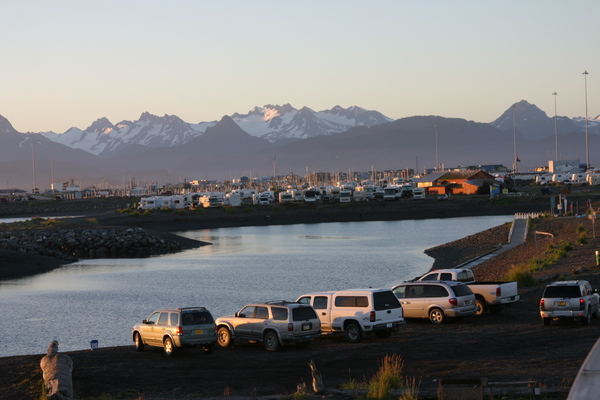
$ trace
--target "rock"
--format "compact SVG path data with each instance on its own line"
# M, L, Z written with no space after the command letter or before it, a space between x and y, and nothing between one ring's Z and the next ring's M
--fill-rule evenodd
M53 339L48 349L47 355L42 358L40 365L43 372L43 376L46 392L46 398L50 400L73 400L73 394L72 374L73 364L72 360L68 355L62 354L58 354L58 342Z

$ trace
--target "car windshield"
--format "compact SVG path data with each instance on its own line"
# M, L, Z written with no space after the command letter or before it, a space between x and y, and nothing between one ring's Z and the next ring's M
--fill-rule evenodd
M210 323L214 322L213 318L211 314L207 312L203 312L197 311L199 312L192 312L184 313L182 317L182 326L193 325L197 325Z
M299 307L297 308L293 308L292 311L292 317L293 321L299 321L318 318L313 308L311 307Z
M546 288L546 289L543 297L548 298L574 298L581 297L581 293L579 287L580 286L550 286Z

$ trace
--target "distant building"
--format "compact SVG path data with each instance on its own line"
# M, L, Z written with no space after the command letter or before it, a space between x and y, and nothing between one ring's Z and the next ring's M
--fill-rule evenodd
M426 188L427 194L431 195L444 194L454 195L457 194L475 194L480 193L483 186L488 188L492 184L498 184L500 183L493 175L481 170L476 171L472 170L466 170L462 171L457 170L453 171L439 171L425 176L416 181L418 187Z

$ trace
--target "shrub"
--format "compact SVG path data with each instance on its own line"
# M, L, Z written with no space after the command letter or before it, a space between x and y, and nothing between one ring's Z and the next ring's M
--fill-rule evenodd
M580 245L587 244L587 236L585 232L584 232L580 234L576 242L577 245Z
M383 360L378 371L369 383L367 398L374 399L389 399L391 396L391 389L398 389L402 387L402 379L401 375L403 366L403 361L399 355L387 355Z
M131 213L130 212L130 216L135 217L139 217L140 215L139 211L135 211ZM150 210L146 210L147 213Z
M530 269L520 263L519 265L512 267L506 275L505 279L509 281L516 281L520 287L535 286L537 282L535 280L531 273Z
M586 229L584 228L582 224L581 224L577 226L576 231L577 233L581 233L586 231Z
M85 220L87 224L88 223L94 225L98 225L99 223L97 219L95 218L89 218Z
M236 213L238 212L237 208L230 205L224 205L222 208L223 211L227 213Z

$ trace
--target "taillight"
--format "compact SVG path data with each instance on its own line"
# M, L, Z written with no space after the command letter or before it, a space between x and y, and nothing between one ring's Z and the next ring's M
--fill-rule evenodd
M215 324L214 329L214 331L217 332L218 330L218 328Z
M370 322L375 322L376 320L376 313L375 311L371 311L370 314Z
M545 303L544 299L541 299L540 302L540 310L545 310Z
M183 330L181 326L177 326L175 329L174 334L177 335L181 335L183 334Z
M294 330L294 326L293 323L289 323L288 326L288 331L292 332Z
M496 290L496 297L501 297L501 287L497 287Z
M456 306L458 305L458 301L457 298L451 298L448 300L450 304Z
M579 306L580 310L584 310L585 308L585 299L580 299L579 302L580 308Z

